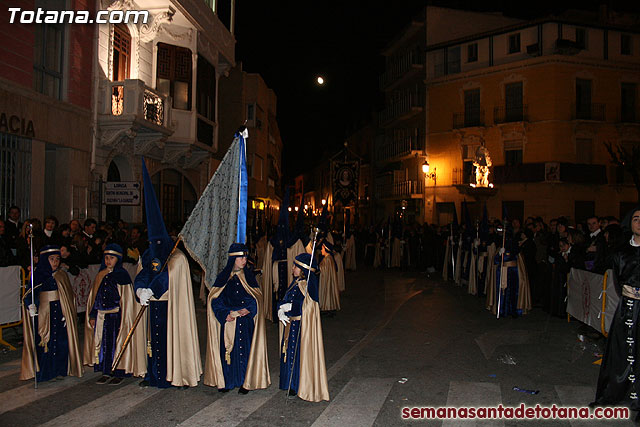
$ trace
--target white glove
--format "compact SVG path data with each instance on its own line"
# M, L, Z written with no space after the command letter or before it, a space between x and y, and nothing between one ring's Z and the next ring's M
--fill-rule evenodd
M291 311L292 307L292 303L285 303L287 304L282 304L280 307L285 313Z
M31 318L32 316L32 318L36 316L37 316L37 309L35 305L36 304L30 304L28 307L28 311Z
M135 292L138 297L142 306L144 306L148 305L149 301L149 299L153 296L153 292L151 289L147 288L140 288Z
M290 321L289 317L285 315L285 313L282 307L278 310L278 317L281 322L282 322L283 326L286 326Z
M475 239L474 242L474 247L477 248L478 248L480 244L480 240L479 239Z
M504 248L500 248L500 250L498 252L499 255L503 255L505 253L505 249Z

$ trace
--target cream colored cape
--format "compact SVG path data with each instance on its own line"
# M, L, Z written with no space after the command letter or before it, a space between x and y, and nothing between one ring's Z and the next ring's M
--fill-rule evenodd
M263 300L260 289L249 286L244 275L244 270L237 273L243 287L250 296L256 300L258 311L254 317L254 329L249 357L243 387L248 390L262 389L267 388L271 383L268 362ZM225 381L222 366L222 358L220 352L220 335L222 326L214 315L211 303L213 299L218 298L226 286L219 287L212 287L207 300L207 317L208 331L205 367L204 384L221 389L225 388Z
M374 257L373 264L373 268L376 269L380 267L382 263L382 250L380 242L377 242L375 245Z
M338 290L341 292L345 290L345 275L344 266L342 258L342 254L338 253L334 253L334 258L337 268L336 276L337 278Z
M522 314L527 314L531 309L531 302L530 287L523 259L522 254L518 254L517 261L519 286L517 308L522 310ZM496 270L499 266L494 263L493 257L488 260L492 264L487 273L485 289L486 289L487 299L486 301L487 307L493 314L497 314L497 306L498 304L495 290ZM490 285L488 290L486 285Z
M193 292L189 266L185 255L180 250L176 249L169 261L167 267L169 278L169 288L159 300L168 300L167 321L167 375L166 380L176 387L185 386L196 387L202 373L202 368L195 313ZM151 301L157 300L152 297Z
M61 307L64 318L66 319L69 351L68 364L68 375L80 377L83 375L82 358L80 351L76 322L77 317L74 293L67 274L64 270L59 270L52 274L57 283ZM34 370L34 337L31 319L25 306L24 301L30 303L30 297L31 289L28 289L23 298L22 310L23 322L23 347L20 380L27 380L34 377L36 370L39 371L39 366L36 365Z
M391 267L401 267L402 263L402 243L400 239L394 237L392 241L391 262Z
M265 318L268 320L273 321L272 310L273 279L273 263L272 261L273 247L271 243L267 242L264 253L264 258L262 264L262 281L258 283L261 285L262 301Z
M346 242L345 253L344 265L345 263L345 270L352 270L352 271L356 270L356 254L355 239L352 234Z
M299 384L297 392L297 396L304 400L314 402L329 401L328 383L324 353L323 337L319 304L307 295L307 281L299 281L298 285L305 297L303 301L299 337L300 369ZM279 321L279 342L281 346L284 329L283 325Z
M320 286L319 293L320 307L322 311L340 310L340 304L339 295L337 274L334 261L332 256L325 256L320 264Z
M299 238L291 247L287 249L287 280L285 280L285 283L289 283L291 281L292 273L292 268L294 264L295 258L297 255L302 254L306 252L305 247L301 240Z
M121 369L134 376L141 377L145 375L147 359L145 341L145 330L140 324L134 332L130 341L116 369ZM143 308L136 300L133 294L133 283L118 283L118 290L120 297L121 322L116 342L114 358L118 355L139 311ZM83 365L93 366L96 362L95 358L95 329L90 325L89 316L95 301L95 296L103 279L109 271L104 269L97 274L88 298L87 307L87 313L85 323Z

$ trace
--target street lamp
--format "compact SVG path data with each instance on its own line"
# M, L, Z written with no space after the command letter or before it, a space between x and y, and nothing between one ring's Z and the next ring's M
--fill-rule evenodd
M424 174L425 178L423 193L424 197L424 218L425 224L427 219L427 196L426 191L427 183L427 179L431 179L434 180L434 205L435 203L435 188L437 175L436 174L436 168L434 167L432 172L430 172L430 166L427 160L425 160L422 166L422 170Z
M422 170L425 176L425 178L429 178L435 181L436 179L436 170L435 166L433 172L429 173L430 167L429 163L425 159L425 161L422 166Z
M295 212L298 212L299 208L297 205L295 208Z
M321 202L322 205L325 206L327 202L327 201L326 199L322 199Z

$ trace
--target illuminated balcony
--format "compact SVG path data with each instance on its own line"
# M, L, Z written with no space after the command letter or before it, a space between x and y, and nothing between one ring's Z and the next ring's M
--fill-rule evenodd
M163 148L166 140L174 131L171 121L172 110L170 97L161 94L146 85L140 80L129 79L115 82L103 81L101 85L99 101L102 105L99 111L98 122L101 136L100 141L101 145L106 147L117 148L138 154L146 154L157 148Z

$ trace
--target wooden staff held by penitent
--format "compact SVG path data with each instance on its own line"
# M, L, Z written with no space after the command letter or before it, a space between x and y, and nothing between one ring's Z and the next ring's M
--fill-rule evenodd
M149 304L142 306L136 317L134 322L126 337L121 349L112 366L112 371L115 371L123 355L126 348L130 342L133 334L139 322L145 311ZM175 251L181 239L179 237L172 250L166 260L160 272L161 274L168 264L168 263Z
M502 283L504 273L502 268L504 264L504 253L506 252L505 245L506 236L507 228L507 218L505 217L503 221L503 235L502 250L500 270L500 280L498 294L497 318L498 320L500 316L500 309L502 289L501 283ZM507 278L503 279L507 281Z

